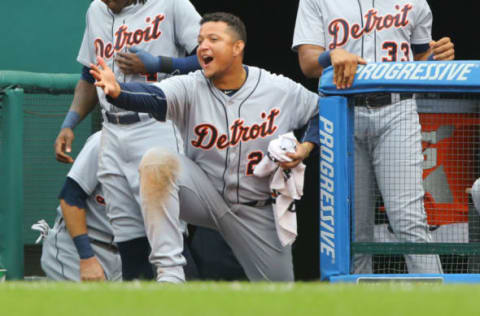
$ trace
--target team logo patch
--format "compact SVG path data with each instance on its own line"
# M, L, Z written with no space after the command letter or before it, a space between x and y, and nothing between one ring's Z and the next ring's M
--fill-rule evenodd
M101 205L105 206L106 205L105 200L102 196L98 195L96 195L95 198L96 202Z

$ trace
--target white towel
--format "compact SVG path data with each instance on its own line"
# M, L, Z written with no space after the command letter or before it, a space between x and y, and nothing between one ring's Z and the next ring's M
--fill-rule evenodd
M290 152L294 153L296 150L297 139L292 132L278 136L278 138L270 142L268 148L268 153L254 169L254 175L261 177L271 175L270 183L270 187L272 194L275 198L275 202L273 206L275 222L277 233L282 246L290 245L295 241L297 234L297 223L294 200L298 200L302 197L304 180L305 165L302 163L290 170L284 170L278 166L278 162L293 161L285 153Z

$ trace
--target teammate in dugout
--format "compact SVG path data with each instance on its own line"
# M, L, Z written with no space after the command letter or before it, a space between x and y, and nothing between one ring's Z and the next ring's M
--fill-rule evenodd
M98 154L101 135L98 131L89 138L77 157L68 174L66 180L59 196L60 205L57 209L57 216L54 227L49 230L42 247L41 265L48 278L54 280L87 281L122 280L121 260L116 246L113 241L113 232L105 211L105 201L102 188L97 179Z
M334 1L322 0L300 0L295 29L292 48L298 51L300 67L307 77L320 77L324 68L330 65L334 67L334 82L338 89L348 88L352 85L358 64L370 62L388 62L418 60L452 60L454 56L454 46L448 37L433 42L431 37L432 15L426 0L397 0L393 1L349 0ZM396 237L403 242L431 242L423 203L421 133L418 116L412 94L386 94L358 97L355 108L355 242L373 241L373 212L375 208L375 199L368 192L375 182L380 189L391 226ZM442 268L438 256L408 255L406 261L409 273L442 273ZM355 255L352 273L372 273L371 255Z
M276 232L268 179L253 177L253 170L267 152L268 143L279 135L306 125L312 117L312 125L307 130L315 134L318 129L318 95L287 78L272 74L262 69L242 64L246 38L246 30L242 21L229 13L213 13L203 16L198 41L197 56L203 70L185 75L172 77L153 85L138 83L119 83L102 58L98 58L99 66L91 65L91 72L97 81L95 85L102 88L112 103L119 107L134 111L151 113L159 120L171 119L178 127L184 140L185 156L157 148L151 149L144 155L140 166L142 199L148 238L152 246L152 262L157 268L157 280L165 282L184 282L182 267L185 261L182 255L182 237L178 229L179 218L195 225L212 228L220 231L240 262L250 280L294 281L291 246L282 247ZM304 142L297 145L295 153L289 154L293 161L280 164L284 168L292 168L301 162L310 152L315 145L310 142Z
M42 248L41 265L43 270L49 279L60 281L118 281L122 280L121 260L118 249L115 243L112 228L106 215L105 204L102 187L97 178L98 156L100 145L101 134L98 132L91 135L77 157L69 172L59 196L60 202L54 227L42 233L46 236ZM235 274L225 272L226 268L221 265L219 271L214 275L204 273L200 274L190 252L190 246L185 243L183 255L188 259L188 264L185 270L188 279L208 279L214 276L221 279L242 277L241 270ZM231 266L228 256L222 262ZM200 261L204 258L197 256Z
M128 62L122 59L118 52L127 52L127 46L133 46L156 55L169 56L179 62L177 72L188 72L195 57L185 57L187 52L193 52L197 45L196 38L198 33L200 16L188 0L93 0L89 8L86 17L86 27L77 60L84 65L83 74L76 87L73 102L55 142L55 149L57 160L70 164L74 161L69 155L74 137L73 129L94 107L99 100L104 118L98 173L99 180L102 184L107 204L107 214L112 224L115 240L121 253L123 280L138 278L152 279L154 274L148 259L150 248L146 235L140 206L138 166L142 156L147 149L160 144L173 151L180 152L182 145L172 121L158 122L149 114L140 114L118 108L108 102L102 90L95 87L88 66L96 61L96 56L102 56L122 82L146 82L163 80L169 73L135 74L130 68Z

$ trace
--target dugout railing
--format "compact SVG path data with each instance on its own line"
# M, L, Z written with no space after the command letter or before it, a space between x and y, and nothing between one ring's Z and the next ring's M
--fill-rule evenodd
M31 230L31 225L40 219L45 219L52 227L58 203L57 196L70 165L55 162L53 145L60 126L73 98L73 94L79 74L49 74L12 71L0 71L0 261L7 270L7 280L23 279L24 275L38 275L40 245L34 245L39 233ZM74 145L72 149L72 155L76 155L89 135L99 128L99 114L87 117L76 129Z
M318 92L324 95L319 104L320 116L320 267L322 279L332 282L354 282L388 280L412 280L454 282L480 282L480 245L479 216L472 204L469 190L476 178L480 177L480 61L460 61L441 62L370 63L358 68L355 81L351 88L338 91L333 83L333 71L331 67L323 72ZM383 92L405 94L414 93L422 129L423 179L425 194L423 201L427 216L430 233L435 237L431 242L399 242L393 233L378 188L364 188L374 192L377 202L372 212L375 222L373 240L356 242L353 220L356 214L354 204L354 136L356 96L366 96ZM440 256L443 274L409 274L402 259L405 254L427 255L432 254ZM352 274L352 258L359 254L373 255L373 274Z

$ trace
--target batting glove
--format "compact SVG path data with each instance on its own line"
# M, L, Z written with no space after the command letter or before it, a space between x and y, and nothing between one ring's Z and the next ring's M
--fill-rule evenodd
M161 63L161 58L156 56L154 56L144 50L134 47L130 47L129 50L131 53L135 53L140 59L144 65L148 73L154 73L159 72Z
M50 228L48 224L45 220L41 219L36 223L31 226L31 230L35 230L40 232L40 236L36 239L35 244L37 244L47 237Z

